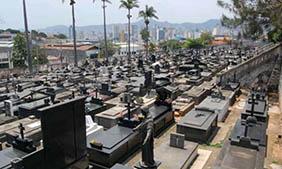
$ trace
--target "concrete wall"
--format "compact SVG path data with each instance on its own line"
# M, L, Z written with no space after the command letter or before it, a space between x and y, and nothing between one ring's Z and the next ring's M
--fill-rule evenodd
M24 68L15 68L13 69L1 69L0 72L0 78L8 78L6 77L12 74L17 74L21 75L28 72L28 70Z
M282 64L281 67L280 77L279 84L279 103L280 111L282 111Z
M217 77L217 82L221 82L222 85L226 84L229 81L234 79L234 76L243 86L246 85L250 85L257 77L260 74L267 71L271 71L273 69L277 56L281 55L282 47L280 44L274 44L272 45L268 45L262 48L258 53L258 54L249 60L245 62L240 64L233 68L224 72L219 73Z

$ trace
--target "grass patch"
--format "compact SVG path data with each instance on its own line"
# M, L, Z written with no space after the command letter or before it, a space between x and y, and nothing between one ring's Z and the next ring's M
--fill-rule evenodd
M271 162L274 164L278 164L278 161L274 160Z
M205 144L205 146L216 148L222 148L223 146L223 141L218 142L220 143L213 144L207 143L209 144Z

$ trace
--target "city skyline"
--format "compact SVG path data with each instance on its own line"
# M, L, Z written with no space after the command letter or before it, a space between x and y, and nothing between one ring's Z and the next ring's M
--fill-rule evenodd
M220 17L225 11L217 6L216 0L214 0L207 2L204 0L195 1L189 0L176 0L172 2L171 0L156 0L152 1L148 0L140 1L140 8L133 10L133 21L139 21L138 14L139 10L143 9L146 4L156 7L160 21L167 21L173 23L182 23L186 22L199 23L204 22L210 19L219 19ZM40 29L51 26L58 25L71 25L71 9L68 3L62 4L60 0L58 0L51 2L47 0L32 0L27 2L28 16L30 29ZM77 2L75 7L77 24L78 26L95 25L101 25L103 21L101 4L100 0L96 0L94 5L91 0L87 1ZM9 1L0 7L0 29L10 28L21 29L23 28L22 10L22 5L20 1ZM119 1L113 1L107 8L107 16L108 24L122 23L126 23L126 11L119 9ZM173 16L170 12L171 9L175 9L179 8L178 10L174 10ZM14 15L19 17L10 17ZM44 6L45 11L41 6Z

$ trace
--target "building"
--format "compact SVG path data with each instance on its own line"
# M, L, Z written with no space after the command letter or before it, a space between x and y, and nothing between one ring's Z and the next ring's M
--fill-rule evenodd
M216 35L215 37L214 35L214 40L212 41L212 45L225 45L229 44L232 39L230 36L226 35Z
M136 41L138 38L138 33L139 35L138 29L138 25L132 25L131 28L131 37L132 41Z
M175 36L176 32L174 28L166 28L165 35L165 40L168 40L175 39Z
M13 67L12 57L13 47L13 41L0 41L0 69L7 68L12 69Z
M128 43L126 42L122 42L124 43L114 43L120 47L118 52L114 55L124 56L128 54ZM131 54L133 54L143 51L141 50L145 50L144 49L143 45L135 44L136 43L131 43L130 48L131 46Z
M155 26L157 25L153 26L153 30L151 36L151 41L156 42L157 40L157 26Z
M79 31L78 34L78 35L77 39L80 40L84 40L85 39L85 35L83 31Z
M188 39L193 39L193 33L188 31L186 31L185 34L185 38Z
M212 32L212 35L215 36L219 34L219 29L216 27L215 27Z
M120 26L116 25L114 25L113 28L113 40L115 41L119 41L120 37Z
M165 39L165 32L164 28L158 28L157 31L157 41L164 41Z
M63 58L63 62L69 63L73 63L74 61L74 48L73 44L67 43L63 44L48 44L43 47L47 54L47 56L53 60L55 60L54 57ZM80 61L86 58L97 58L98 55L100 50L99 49L97 46L91 44L87 44L81 43L79 44L77 44L77 53L78 61Z
M73 39L73 30L72 25L70 25L68 31L68 35L69 33L68 37L69 39Z
M119 35L119 41L121 42L125 42L126 40L126 35L124 30L122 30Z
M202 32L200 31L195 31L194 34L194 39L197 39L201 37Z
M0 41L13 41L13 40L16 35L17 34L12 34L8 32L4 32L0 34Z

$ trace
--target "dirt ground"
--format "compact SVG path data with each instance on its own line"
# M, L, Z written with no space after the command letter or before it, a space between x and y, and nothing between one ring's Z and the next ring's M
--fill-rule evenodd
M265 168L270 169L282 169L282 137L280 140L278 135L282 136L282 114L279 109L278 98L277 94L272 94L269 98L269 124L267 134L268 132L268 139L267 156L265 162ZM229 114L224 122L218 122L219 129L215 136L209 145L200 145L199 148L202 149L212 151L212 153L209 158L208 162L204 165L204 169L210 169L212 168L217 157L220 152L223 143L228 137L237 120L240 118L240 114L244 107L248 92L249 91L242 90L242 94L238 97L234 105L229 108ZM168 140L170 133L176 131L176 124L174 124L165 131L159 137L155 139L155 147L159 146L162 143ZM141 158L141 153L142 152L138 151L127 160L124 164L130 166L134 166ZM180 120L176 117L176 121Z
M241 111L243 110L247 96L247 94L244 90L243 92L237 99L235 103L232 107L229 108L229 114L226 119L225 122L219 122L218 125L220 128L217 134L213 139L210 146L203 146L202 144L201 148L210 150L212 153L207 163L205 164L204 169L209 169L213 168L214 162L216 161L217 157L219 154L223 143L228 137L237 120L239 119ZM214 146L217 145L219 146Z
M267 131L268 137L267 158L266 156L265 164L266 168L273 169L278 169L278 168L282 169L282 120L282 114L279 108L278 94L271 94L269 97L269 123Z

